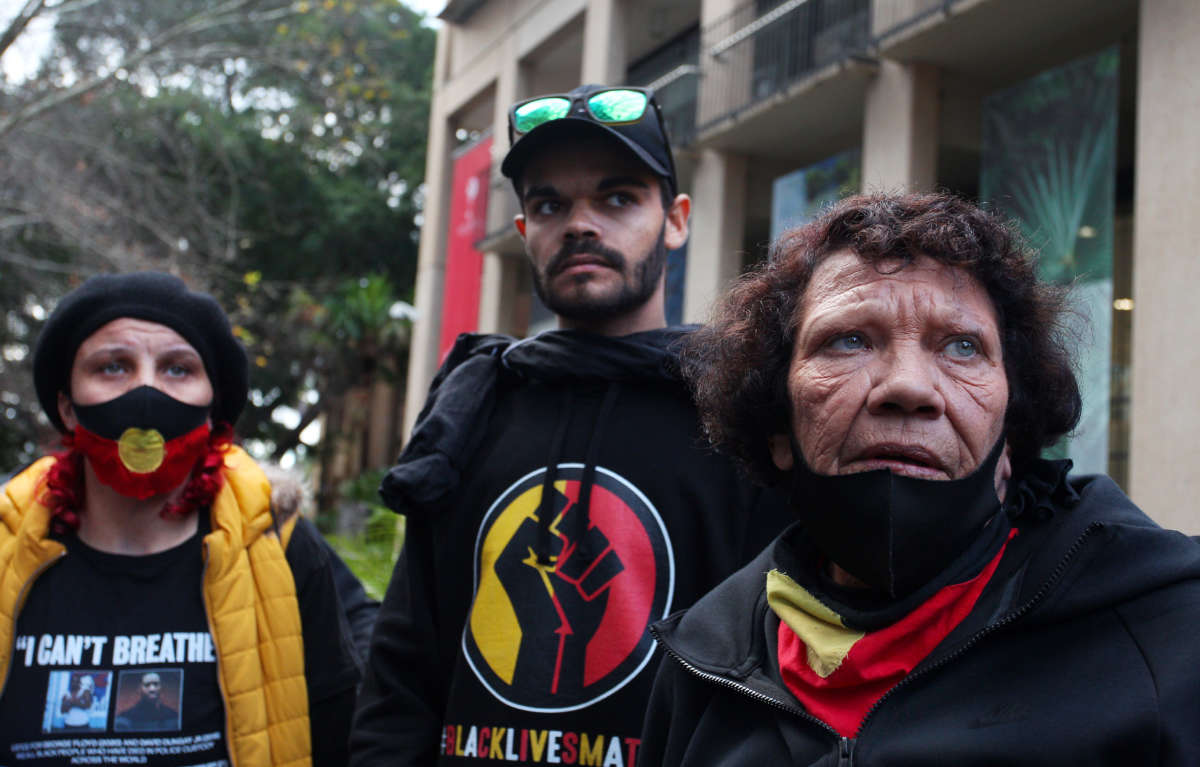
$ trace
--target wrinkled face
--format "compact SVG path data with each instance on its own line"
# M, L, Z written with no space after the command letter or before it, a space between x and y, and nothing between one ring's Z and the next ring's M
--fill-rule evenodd
M793 410L792 429L805 461L818 474L837 475L885 468L911 477L939 480L956 479L967 475L984 460L1002 433L1008 390L996 313L984 288L969 273L922 256L900 269L900 262L883 262L878 269L849 250L831 255L818 265L804 295L787 382ZM771 440L772 455L779 469L791 469L792 453L785 435ZM1007 455L997 468L997 486L1009 475Z
M59 413L68 429L74 429L77 423L72 410L72 402L82 405L92 405L109 401L139 386L149 385L187 404L208 405L213 401L213 388L198 351L173 329L157 323L131 318L119 318L102 326L86 339L77 350L71 370L70 393L59 393Z
M142 676L141 690L143 697L153 700L157 700L159 696L161 687L161 681L159 675L155 673L149 673Z
M539 297L556 315L581 320L604 319L630 312L645 304L660 289L667 250L680 247L687 238L687 199L682 194L664 211L659 179L629 151L613 141L595 137L553 144L526 165L522 177L524 214L517 216L516 225L524 239Z

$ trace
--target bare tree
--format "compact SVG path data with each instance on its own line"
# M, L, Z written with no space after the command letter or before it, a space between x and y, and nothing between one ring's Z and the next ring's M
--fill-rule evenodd
M25 0L6 26L0 21L0 56L44 23L52 27L49 51L32 76L20 82L0 82L0 397L0 466L36 452L27 446L40 418L27 378L32 342L54 299L95 272L149 268L172 271L222 298L255 362L256 398L240 425L278 453L299 447L299 432L320 417L336 427L347 391L361 385L353 370L403 370L404 337L363 331L360 337L322 319L364 303L356 291L374 290L364 326L386 324L388 306L411 289L433 35L397 0ZM300 412L299 424L289 429L271 419L271 409L283 403Z

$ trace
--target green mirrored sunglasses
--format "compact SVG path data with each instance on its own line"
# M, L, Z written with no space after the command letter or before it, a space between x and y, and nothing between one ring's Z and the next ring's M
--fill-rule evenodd
M584 102L590 117L598 122L609 125L635 123L645 116L650 100L648 93L640 90L622 88L600 91L589 95ZM571 97L563 95L555 95L536 98L516 105L511 111L510 123L515 135L524 134L545 123L567 117L573 105Z

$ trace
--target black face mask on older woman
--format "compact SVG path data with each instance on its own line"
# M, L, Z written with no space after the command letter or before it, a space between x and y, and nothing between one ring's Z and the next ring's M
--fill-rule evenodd
M872 588L900 599L933 579L963 553L987 523L1002 509L995 488L995 471L1006 441L1002 435L987 457L972 473L959 479L942 481L913 478L884 469L834 476L816 474L808 467L796 442L791 443L794 460L790 473L792 500L811 541L831 561Z

